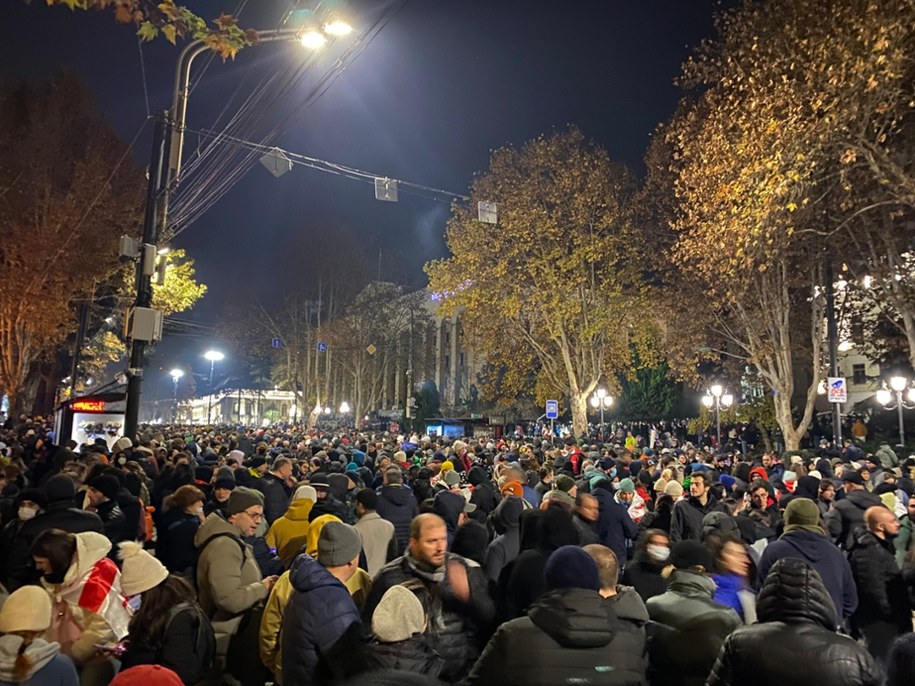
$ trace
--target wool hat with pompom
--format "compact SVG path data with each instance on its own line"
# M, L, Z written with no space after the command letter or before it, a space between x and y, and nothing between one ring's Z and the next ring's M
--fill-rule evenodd
M169 575L167 568L156 558L143 549L140 543L128 541L119 544L119 557L123 562L121 576L121 591L124 596L131 597L147 591L162 583Z

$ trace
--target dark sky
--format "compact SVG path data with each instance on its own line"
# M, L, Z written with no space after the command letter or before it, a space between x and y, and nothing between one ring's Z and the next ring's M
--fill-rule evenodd
M465 192L472 174L488 167L489 150L507 144L519 144L542 133L574 123L618 159L640 169L642 156L655 125L669 116L679 96L673 81L690 49L713 34L712 14L721 3L711 0L572 0L562 3L533 0L412 0L385 26L315 104L271 143L291 151L458 193ZM315 235L340 236L339 249L347 253L358 240L372 256L381 251L385 279L416 286L425 285L422 263L445 254L443 231L449 202L402 194L399 204L375 202L371 185L298 167L278 180L257 165L175 242L196 260L199 278L211 289L189 318L212 323L241 288L268 300L318 256L306 250ZM7 0L0 2L0 80L44 79L67 67L87 80L101 109L126 141L131 140L147 116L139 50L131 27L115 24L111 13L72 13L64 8ZM255 85L303 59L300 46L274 44L243 51L235 62L212 61L190 99L189 127L208 128L225 107L230 112ZM177 50L161 39L142 48L151 110L168 107ZM273 28L289 3L283 0L249 0L239 18L243 27ZM360 0L351 19L358 29L401 0ZM236 10L240 0L186 3L206 17ZM158 357L193 357L206 342L161 345ZM148 126L134 148L138 163L147 164L151 137ZM302 98L311 82L303 82L289 93L288 103ZM281 116L282 107L263 116ZM199 143L189 136L189 151Z

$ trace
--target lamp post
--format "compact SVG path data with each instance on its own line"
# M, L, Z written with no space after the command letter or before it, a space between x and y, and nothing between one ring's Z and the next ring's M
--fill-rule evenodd
M732 405L734 400L733 395L724 392L724 388L719 384L714 384L708 390L708 394L702 397L702 402L705 407L710 409L714 407L716 416L717 436L718 450L721 451L721 427L720 412L722 407L726 409Z
M223 360L225 356L221 351L211 350L205 353L204 357L211 362L209 381L209 392L207 418L207 424L209 425L211 421L212 404L213 396L213 379L215 362Z
M173 392L174 412L173 421L177 424L178 408L178 401L177 397L179 380L184 376L184 371L178 368L174 368L169 373L173 381Z
M614 401L613 397L608 394L606 389L602 387L599 387L590 398L590 403L593 408L600 410L600 431L601 437L603 437L604 425L604 411L612 406Z
M882 386L876 393L876 399L887 410L898 409L898 427L901 446L905 446L905 435L903 409L915 409L915 386L910 386L910 381L905 376L892 376L889 381L889 389L884 381Z

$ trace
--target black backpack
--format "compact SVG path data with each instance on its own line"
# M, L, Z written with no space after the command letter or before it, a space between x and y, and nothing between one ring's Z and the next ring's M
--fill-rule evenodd
M193 613L194 621L193 653L197 659L191 671L185 675L187 684L196 684L204 679L212 666L216 655L216 643L214 631L209 620L201 609L196 603L188 602L181 602L170 610L165 630L166 635L170 626L177 615L183 612ZM155 663L161 664L161 656L157 650Z

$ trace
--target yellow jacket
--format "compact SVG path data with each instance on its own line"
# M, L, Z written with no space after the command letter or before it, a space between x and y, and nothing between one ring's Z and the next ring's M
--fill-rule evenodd
M307 535L307 542L306 553L316 558L317 556L318 541L320 536L320 532L327 523L332 521L339 522L343 522L337 516L330 514L326 514L316 518L310 523Z
M274 521L266 535L267 546L275 549L287 568L291 566L292 561L305 545L310 527L308 516L314 504L310 499L300 499L291 503L286 513L281 517Z

